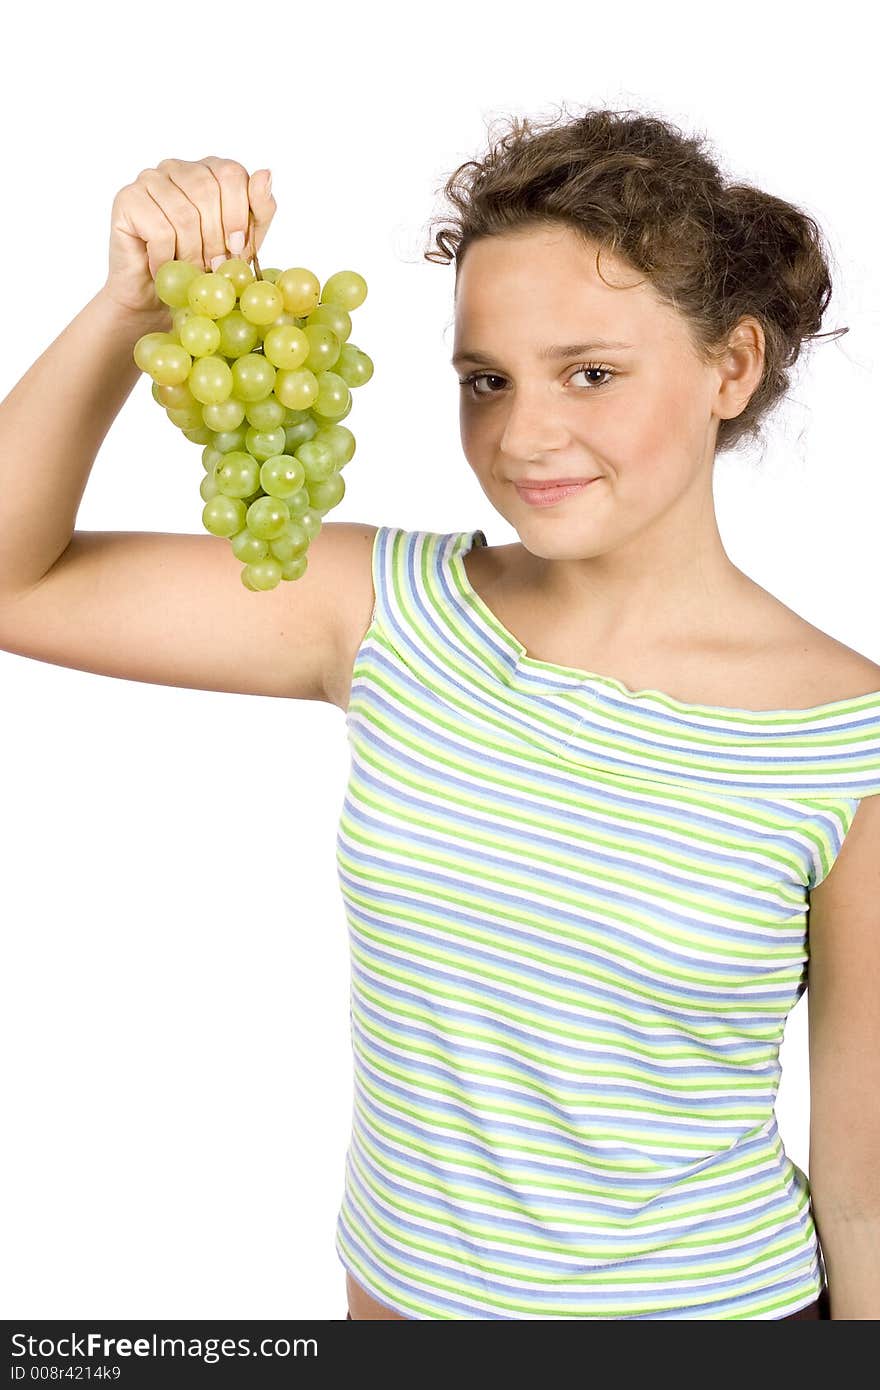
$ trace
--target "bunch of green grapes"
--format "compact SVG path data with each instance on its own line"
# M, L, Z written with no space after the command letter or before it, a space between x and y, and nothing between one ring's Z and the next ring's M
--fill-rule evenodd
M322 287L310 269L296 268L253 270L246 260L232 257L208 273L188 261L168 260L155 273L156 295L172 309L172 331L147 333L134 346L134 362L153 379L152 395L188 439L203 446L202 524L210 534L228 538L234 555L242 563L241 582L251 591L269 590L306 572L308 545L321 528L323 516L341 501L346 489L340 472L356 451L354 434L340 423L351 410L351 389L368 382L374 371L370 357L349 340L352 325L350 313L367 298L367 282L354 270L337 271Z

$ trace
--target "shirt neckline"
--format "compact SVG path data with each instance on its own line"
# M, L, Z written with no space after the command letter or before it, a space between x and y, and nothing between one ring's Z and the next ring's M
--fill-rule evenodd
M479 530L454 534L450 558L459 591L470 607L484 632L500 655L507 658L505 666L508 684L538 694L542 687L556 691L590 686L608 694L609 698L634 705L654 705L678 715L692 715L715 720L797 723L862 709L873 704L880 705L880 690L806 707L760 709L706 704L681 700L666 692L653 688L634 690L615 678L599 673L534 658L484 601L471 584L463 560L479 536L483 545L487 544L484 532Z

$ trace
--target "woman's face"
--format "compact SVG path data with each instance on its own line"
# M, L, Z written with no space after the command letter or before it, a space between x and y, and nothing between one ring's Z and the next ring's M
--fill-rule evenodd
M492 506L514 526L527 550L549 559L589 557L643 542L672 512L703 507L709 494L719 415L741 411L724 407L722 374L703 365L694 353L679 315L659 302L648 282L624 263L603 252L599 265L611 288L597 274L594 254L565 226L488 237L470 244L459 266L456 297L454 364L459 379L484 374L460 388L460 428L465 454ZM518 496L515 481L597 478L590 486L550 506L535 507ZM572 347L603 340L627 345ZM545 355L551 347L567 345L564 354Z

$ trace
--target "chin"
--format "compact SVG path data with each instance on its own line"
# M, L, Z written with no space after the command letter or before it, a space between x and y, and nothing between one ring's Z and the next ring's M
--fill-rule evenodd
M580 539L575 535L551 534L548 529L543 532L537 527L523 527L521 522L514 527L524 548L535 557L547 560L575 560L588 559L607 553L609 547L595 538L584 537Z

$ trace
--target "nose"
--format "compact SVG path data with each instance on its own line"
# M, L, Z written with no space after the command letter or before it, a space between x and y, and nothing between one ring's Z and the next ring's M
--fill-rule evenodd
M499 443L500 450L509 457L528 461L564 447L570 439L570 432L562 417L560 406L546 389L511 391L504 405L500 407L503 417L503 430Z

